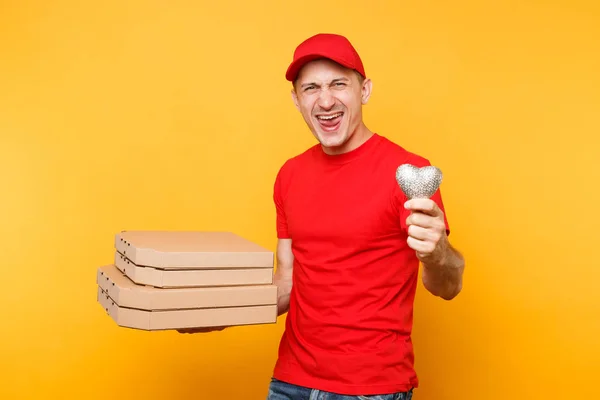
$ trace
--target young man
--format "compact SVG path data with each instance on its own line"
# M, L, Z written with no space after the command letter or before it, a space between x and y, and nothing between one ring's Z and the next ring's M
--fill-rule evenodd
M394 178L397 167L405 162L418 166L430 165L427 159L412 153L367 128L362 118L362 107L370 99L372 84L355 49L344 36L320 33L298 45L285 77L293 83L292 100L319 143L287 161L278 172L274 185L274 200L277 216L277 266L275 280L279 288L279 314L288 313L267 400L352 399L410 399L418 381L413 365L414 358L411 340L413 304L418 277L419 261L423 265L422 276L424 287L433 294L447 300L454 298L461 290L464 260L448 241L449 229L440 192L430 198L407 201Z

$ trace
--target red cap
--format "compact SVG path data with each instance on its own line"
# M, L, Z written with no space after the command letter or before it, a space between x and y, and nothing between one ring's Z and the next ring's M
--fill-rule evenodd
M294 53L293 60L286 72L286 79L294 82L300 69L307 63L316 59L323 58L328 58L346 67L358 71L364 78L366 76L362 62L359 55L348 39L341 35L333 34L321 33L308 38L297 47Z

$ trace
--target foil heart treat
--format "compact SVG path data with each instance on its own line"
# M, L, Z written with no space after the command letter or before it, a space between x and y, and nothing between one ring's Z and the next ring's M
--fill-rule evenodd
M425 166L420 168L410 164L402 164L397 168L396 175L396 180L402 190L408 199L417 198L430 198L437 190L441 184L443 175L440 169L434 166Z

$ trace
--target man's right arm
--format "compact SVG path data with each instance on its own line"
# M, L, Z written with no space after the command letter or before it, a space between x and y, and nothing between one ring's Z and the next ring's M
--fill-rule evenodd
M277 263L277 267L274 276L274 283L278 289L277 299L278 307L278 317L289 310L289 304L292 287L292 282L294 258L292 251L292 240L287 238L278 240L276 253Z
M276 254L277 260L277 267L274 276L274 283L277 287L277 294L278 316L286 313L289 309L289 303L292 286L292 275L294 258L292 252L291 239L278 239ZM194 328L176 329L180 333L204 333L223 330L227 327L204 327L202 328Z

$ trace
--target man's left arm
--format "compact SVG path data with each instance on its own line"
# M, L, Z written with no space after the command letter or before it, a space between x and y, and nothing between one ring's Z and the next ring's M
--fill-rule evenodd
M416 253L423 266L423 284L429 292L446 300L450 300L457 296L462 289L463 273L465 264L464 257L450 243L447 234L447 229L443 212L433 199L411 199L404 204L405 208L411 212L405 221L408 228L408 236L407 243Z

